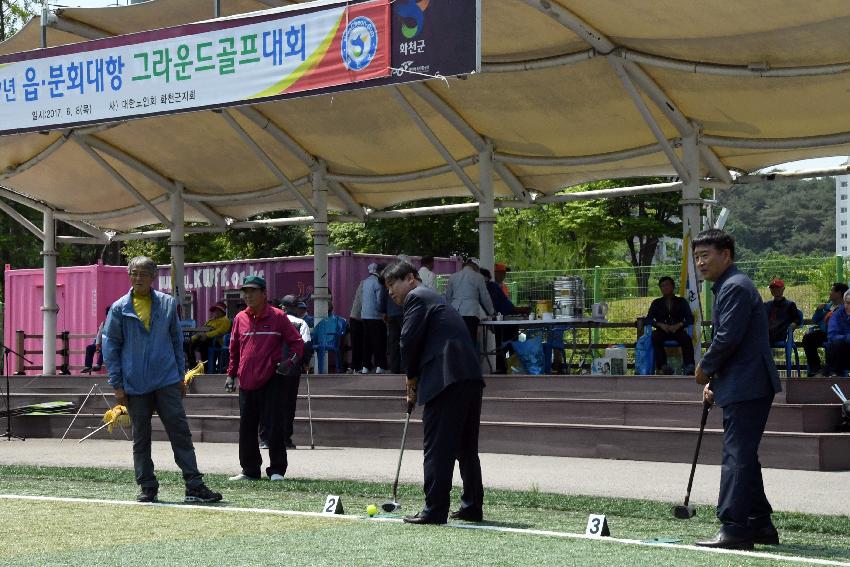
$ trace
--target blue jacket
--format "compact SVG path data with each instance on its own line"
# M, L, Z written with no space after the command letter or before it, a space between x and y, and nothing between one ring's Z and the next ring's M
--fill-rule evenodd
M714 335L711 345L704 355L700 364L704 372L711 377L711 388L715 396L715 403L719 406L767 397L781 391L781 386L768 339L767 319L761 297L750 279L733 265L711 286L714 293L713 326Z
M362 295L361 318L365 320L374 319L382 319L382 315L385 313L384 308L384 298L383 293L384 287L380 282L376 275L370 274L363 282Z
M839 307L829 319L828 328L828 342L845 341L850 342L850 316L848 315L843 307Z
M109 383L114 389L123 388L128 395L142 395L176 383L183 379L185 372L182 332L179 325L175 299L170 296L152 289L150 332L146 328L133 309L132 291L119 299L111 306L103 333L104 337L102 349L109 376Z

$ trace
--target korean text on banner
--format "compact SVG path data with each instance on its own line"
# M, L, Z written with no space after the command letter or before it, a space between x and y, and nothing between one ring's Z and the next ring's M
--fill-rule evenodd
M39 130L229 105L251 100L277 98L302 92L390 76L390 9L388 0L376 0L367 2L263 12L244 17L234 17L39 50L0 57L0 134Z
M702 356L701 342L702 334L702 313L699 292L699 287L696 275L696 266L691 243L691 235L690 231L686 236L683 243L683 248L682 265L680 277L680 289L688 303L693 316L694 324L692 336L692 341L694 348L695 363L699 363Z

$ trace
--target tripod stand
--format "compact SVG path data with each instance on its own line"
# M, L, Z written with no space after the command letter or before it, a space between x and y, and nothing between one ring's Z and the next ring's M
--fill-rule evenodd
M0 345L3 349L4 353L4 369L6 393L5 398L7 414L6 425L6 430L2 437L4 437L9 441L16 439L25 441L24 437L14 435L12 431L12 414L10 400L9 360L9 355L13 354L32 365L33 363L21 354L4 345Z

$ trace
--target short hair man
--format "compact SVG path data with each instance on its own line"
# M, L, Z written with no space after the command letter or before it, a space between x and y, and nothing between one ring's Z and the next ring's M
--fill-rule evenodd
M445 296L448 303L458 311L462 317L474 342L477 342L479 321L483 318L487 318L495 314L495 310L484 278L480 273L479 259L470 257L465 262L461 270L450 276L446 287Z
M768 339L766 315L758 292L750 279L735 267L735 243L732 236L719 229L711 229L698 234L692 244L696 267L706 280L713 282L714 306L712 318L714 338L696 370L696 383L705 385L703 397L706 404L716 403L723 409L724 439L717 517L723 526L712 540L697 542L697 546L737 549L752 549L754 544L778 544L779 538L771 519L772 509L764 492L758 450L775 394L782 390Z
M449 515L451 486L455 459L458 460L463 486L460 509L451 514L451 518L481 522L483 515L483 489L478 448L479 426L484 382L478 362L476 349L459 314L449 306L444 298L426 287L416 277L416 269L405 261L396 261L384 270L383 276L392 300L403 307L401 342L402 369L407 375L407 398L411 408L414 403L423 404L425 506L421 512L404 518L404 522L416 524L445 524Z
M284 436L284 414L286 385L293 367L299 366L304 350L302 338L284 313L268 303L265 279L259 276L246 276L240 289L247 308L235 316L231 333L230 354L225 390L229 392L234 391L237 376L239 380L239 457L241 473L229 478L234 481L261 479L262 458L259 447L258 433L261 421L268 425L269 465L265 471L271 481L283 481L288 465Z
M672 374L672 370L667 364L665 342L669 340L675 340L682 350L682 373L687 375L694 374L694 349L692 338L685 330L687 326L694 324L693 314L687 300L675 295L675 285L673 279L669 276L664 276L659 279L658 284L662 295L651 302L647 317L654 329L652 333L652 341L655 361L656 373L661 374Z
M104 328L103 353L109 376L109 383L114 389L116 400L127 408L132 423L134 468L136 480L141 490L137 497L138 502L156 502L159 486L151 457L151 421L154 410L158 413L170 441L175 461L181 470L185 484L185 501L207 503L221 501L221 493L211 491L203 482L203 476L197 468L196 456L182 399L187 392L184 381L185 367L182 336L175 298L150 288L156 273L156 265L149 257L139 256L131 259L127 267L132 289L112 305Z
M828 302L818 305L812 317L814 325L801 339L808 363L808 375L812 376L821 373L822 367L818 349L826 345L828 338L828 322L837 310L843 308L843 297L848 289L847 283L835 282L830 289ZM825 375L830 375L830 370L826 369Z
M764 309L767 317L769 338L771 345L786 341L788 329L795 329L802 324L802 318L795 303L784 297L785 286L784 281L775 277L768 286L773 299L764 303Z

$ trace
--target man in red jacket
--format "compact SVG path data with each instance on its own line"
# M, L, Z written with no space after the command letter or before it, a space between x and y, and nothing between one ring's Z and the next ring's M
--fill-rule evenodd
M261 420L269 426L269 465L265 472L273 482L283 480L288 464L284 436L284 388L290 368L299 364L304 352L304 343L284 312L267 304L266 281L260 276L246 276L240 289L247 308L235 316L231 330L230 355L225 391L234 392L238 376L240 417L239 436L239 459L242 472L229 480L260 480L262 457L259 449L258 430Z

